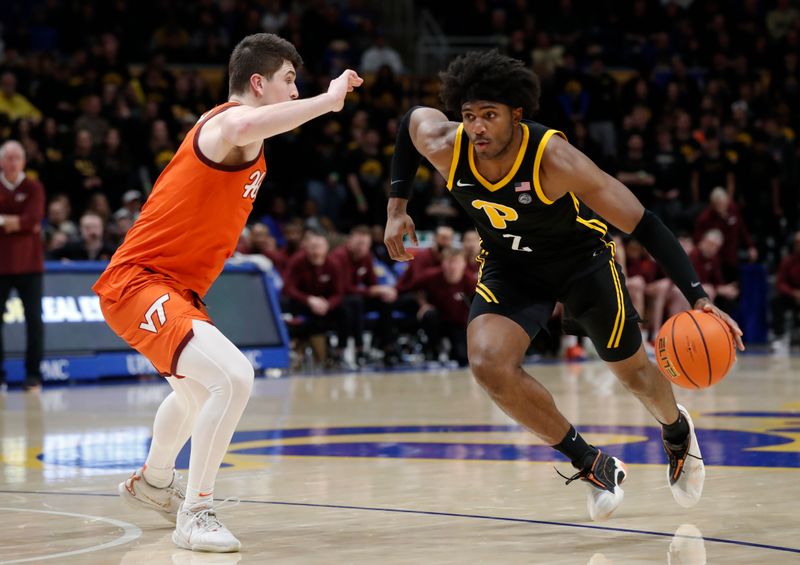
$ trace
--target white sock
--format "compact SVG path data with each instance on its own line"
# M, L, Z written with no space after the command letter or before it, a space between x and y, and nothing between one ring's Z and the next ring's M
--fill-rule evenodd
M172 467L164 468L153 467L152 465L145 464L142 473L145 480L149 485L158 488L164 488L168 486L172 483L174 475L174 470Z
M184 504L186 508L193 508L196 506L204 506L211 507L214 500L213 491L209 492L202 492L197 489L191 487L187 487L186 492L186 496Z

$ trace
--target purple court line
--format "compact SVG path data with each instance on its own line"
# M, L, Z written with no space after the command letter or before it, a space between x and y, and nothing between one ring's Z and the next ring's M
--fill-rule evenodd
M800 549L720 538L677 535L671 533L585 524L482 515L390 508L367 507L344 505L305 503L295 502L240 500L240 503L251 504L277 505L301 507L339 509L407 514L476 519L540 525L577 528L622 533L643 535L672 538L698 539L708 542L727 544L794 553L800 554ZM31 491L0 490L0 494L25 494L118 497L117 493L94 493Z

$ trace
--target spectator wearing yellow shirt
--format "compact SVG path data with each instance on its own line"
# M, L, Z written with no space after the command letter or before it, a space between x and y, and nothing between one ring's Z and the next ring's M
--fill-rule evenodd
M17 92L17 80L15 75L10 72L4 72L0 78L0 113L7 114L12 122L24 118L30 119L37 123L41 120L42 116L41 112L24 96Z

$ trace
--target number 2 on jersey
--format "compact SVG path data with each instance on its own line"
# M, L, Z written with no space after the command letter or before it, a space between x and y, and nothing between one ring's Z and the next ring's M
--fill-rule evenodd
M516 251L532 252L532 248L525 246L520 248L521 236L505 233L501 237L508 238L512 238L511 248Z

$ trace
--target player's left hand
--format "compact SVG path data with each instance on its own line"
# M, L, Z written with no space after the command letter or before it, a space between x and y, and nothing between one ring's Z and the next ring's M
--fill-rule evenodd
M744 351L745 347L742 340L743 333L736 321L731 318L730 316L712 304L708 298L700 298L694 305L695 310L703 311L715 315L725 322L729 327L737 347L740 351Z

